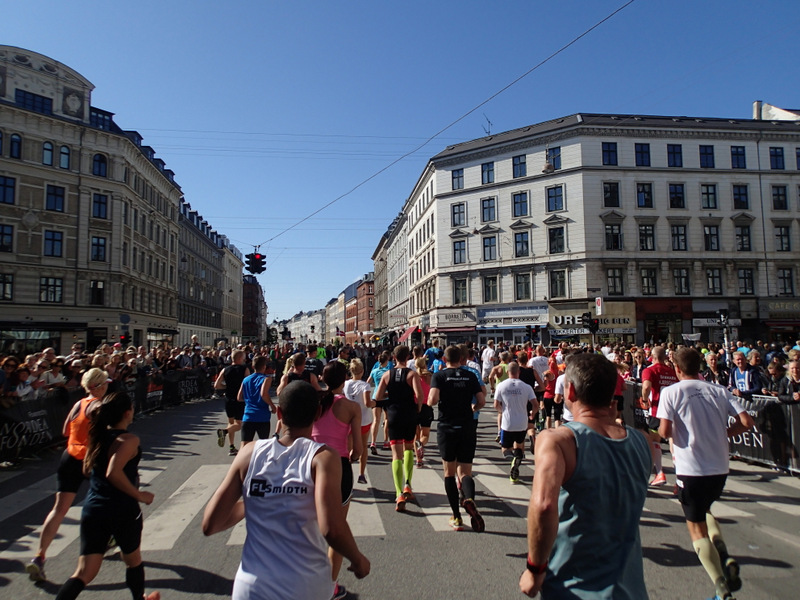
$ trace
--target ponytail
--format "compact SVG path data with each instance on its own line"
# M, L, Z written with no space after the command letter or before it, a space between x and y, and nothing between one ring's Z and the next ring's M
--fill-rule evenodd
M121 421L126 411L132 408L132 401L125 391L108 393L99 403L90 404L87 408L87 415L90 419L89 434L89 442L83 468L85 474L90 474L98 458L101 448L101 444L104 432L111 426Z
M322 380L326 384L328 389L321 397L320 403L322 408L322 415L332 406L334 399L333 390L340 388L347 379L347 371L345 365L341 362L337 360L327 364L323 369Z

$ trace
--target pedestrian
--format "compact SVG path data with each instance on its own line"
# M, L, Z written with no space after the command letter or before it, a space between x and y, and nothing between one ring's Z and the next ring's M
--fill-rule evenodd
M26 567L26 571L32 581L46 581L44 569L47 550L55 537L62 522L74 500L82 484L86 479L83 469L83 460L86 455L89 441L90 414L96 403L106 394L110 380L104 370L93 367L84 374L81 383L87 394L84 398L75 403L66 418L62 430L63 435L67 438L67 444L62 456L57 473L57 489L54 506L45 519L39 539L39 543L36 555Z
M728 390L699 378L702 358L694 349L685 347L677 350L674 357L678 382L662 391L657 415L660 420L659 433L663 438L672 438L673 454L678 486L678 497L684 512L693 546L702 564L715 586L716 596L719 600L732 600L732 593L741 588L738 563L729 555L718 524L711 512L711 506L721 495L729 470L729 438L752 428L755 422Z
M140 550L142 530L142 514L139 503L151 504L155 496L151 492L139 490L138 464L142 455L139 438L126 430L134 418L133 402L125 392L113 392L102 399L92 412L88 446L84 464L84 471L90 474L90 489L83 506L80 525L81 547L77 569L57 593L56 600L74 600L97 575L102 565L104 555L112 537L120 548L122 559L126 566L125 580L134 600L160 600L160 592L152 592L145 597L145 573Z
M331 578L331 565L327 556L328 545L350 561L350 568L358 579L367 576L370 570L369 560L360 552L345 517L341 496L342 464L338 451L311 439L313 424L320 411L319 395L310 383L295 381L288 384L279 396L278 415L284 425L281 437L260 440L243 448L205 509L202 526L203 533L207 536L228 529L244 518L247 532L241 560L233 585L232 600L282 600L288 597L306 600L330 600L336 590Z
M219 375L214 385L214 389L224 389L226 399L225 406L226 415L229 423L227 428L216 430L218 446L224 447L226 434L229 439L229 456L234 456L238 453L235 444L235 433L241 429L244 410L244 403L238 400L239 390L244 379L250 374L250 369L245 365L246 351L237 348L232 354L232 364L226 367Z
M543 598L623 598L633 600L647 600L639 531L639 522L646 497L651 461L647 440L641 433L615 423L616 405L613 396L618 370L604 356L591 353L580 353L569 356L566 363L564 397L575 419L562 427L542 431L536 441L536 470L528 510L528 542L527 567L518 581L521 591L532 598L541 592Z

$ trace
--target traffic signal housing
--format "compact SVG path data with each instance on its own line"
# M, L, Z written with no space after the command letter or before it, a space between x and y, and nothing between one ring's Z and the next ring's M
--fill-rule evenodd
M596 318L594 318L589 320L589 331L593 334L597 333L600 327L600 320Z
M582 314L581 319L581 323L584 328L591 329L592 316L590 312L586 312Z
M245 268L248 272L255 274L263 273L266 269L265 264L265 255L259 252L256 252L246 255Z
M526 332L526 341L532 341L533 339L532 331L532 327L531 325L527 325L525 326Z

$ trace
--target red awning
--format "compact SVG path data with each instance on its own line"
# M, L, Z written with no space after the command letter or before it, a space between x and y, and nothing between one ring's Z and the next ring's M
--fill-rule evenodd
M408 339L414 331L416 331L417 327L416 326L412 326L407 329L400 337L398 341L402 342Z

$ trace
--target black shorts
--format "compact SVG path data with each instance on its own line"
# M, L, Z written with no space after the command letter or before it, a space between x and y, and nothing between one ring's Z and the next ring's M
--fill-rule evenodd
M693 476L677 475L678 493L677 497L681 504L687 521L697 523L706 522L706 513L710 510L712 503L719 499L723 490L728 475L699 476Z
M353 487L353 476L352 467L349 458L341 457L342 469L341 494L342 498L342 506L347 505L351 499Z
M390 407L387 412L388 432L390 441L404 441L409 442L413 441L416 435L417 421L418 414L415 407L398 409Z
M500 439L501 447L504 449L512 448L514 443L524 444L527 432L526 430L518 431L513 431L501 430Z
M634 427L641 430L649 433L651 431L657 432L660 425L660 419L651 416L649 410L637 408L634 409Z
M434 412L432 407L427 405L428 404L423 404L418 415L418 423L420 427L429 428L433 422L434 416Z
M83 461L73 457L65 450L62 455L57 472L57 491L60 492L77 494L82 483L87 480L83 473Z
M142 513L138 511L138 516L121 516L117 513L87 511L85 508L81 518L80 529L81 544L80 549L80 555L99 554L103 555L108 549L109 541L112 535L123 554L129 554L135 551L141 545L142 523Z
M463 464L472 464L474 458L476 447L476 426L471 424L467 426L456 428L450 427L442 428L441 425L437 431L437 443L442 460L446 462L451 462L456 461Z
M559 403L555 403L555 397L551 398L544 398L545 408L545 415L552 418L554 420L560 421L562 416L563 410L563 402Z
M378 408L384 410L386 409L386 406L387 400L376 400L375 403L375 407L373 408Z
M225 409L227 417L232 419L241 421L243 419L245 404L244 402L240 402L237 400L226 400L225 405Z
M614 398L616 400L617 404L617 410L618 412L622 412L624 407L624 396L622 395L615 395Z
M241 431L241 437L243 442L252 442L255 438L256 433L260 439L267 439L270 434L270 421L263 422L243 421Z

